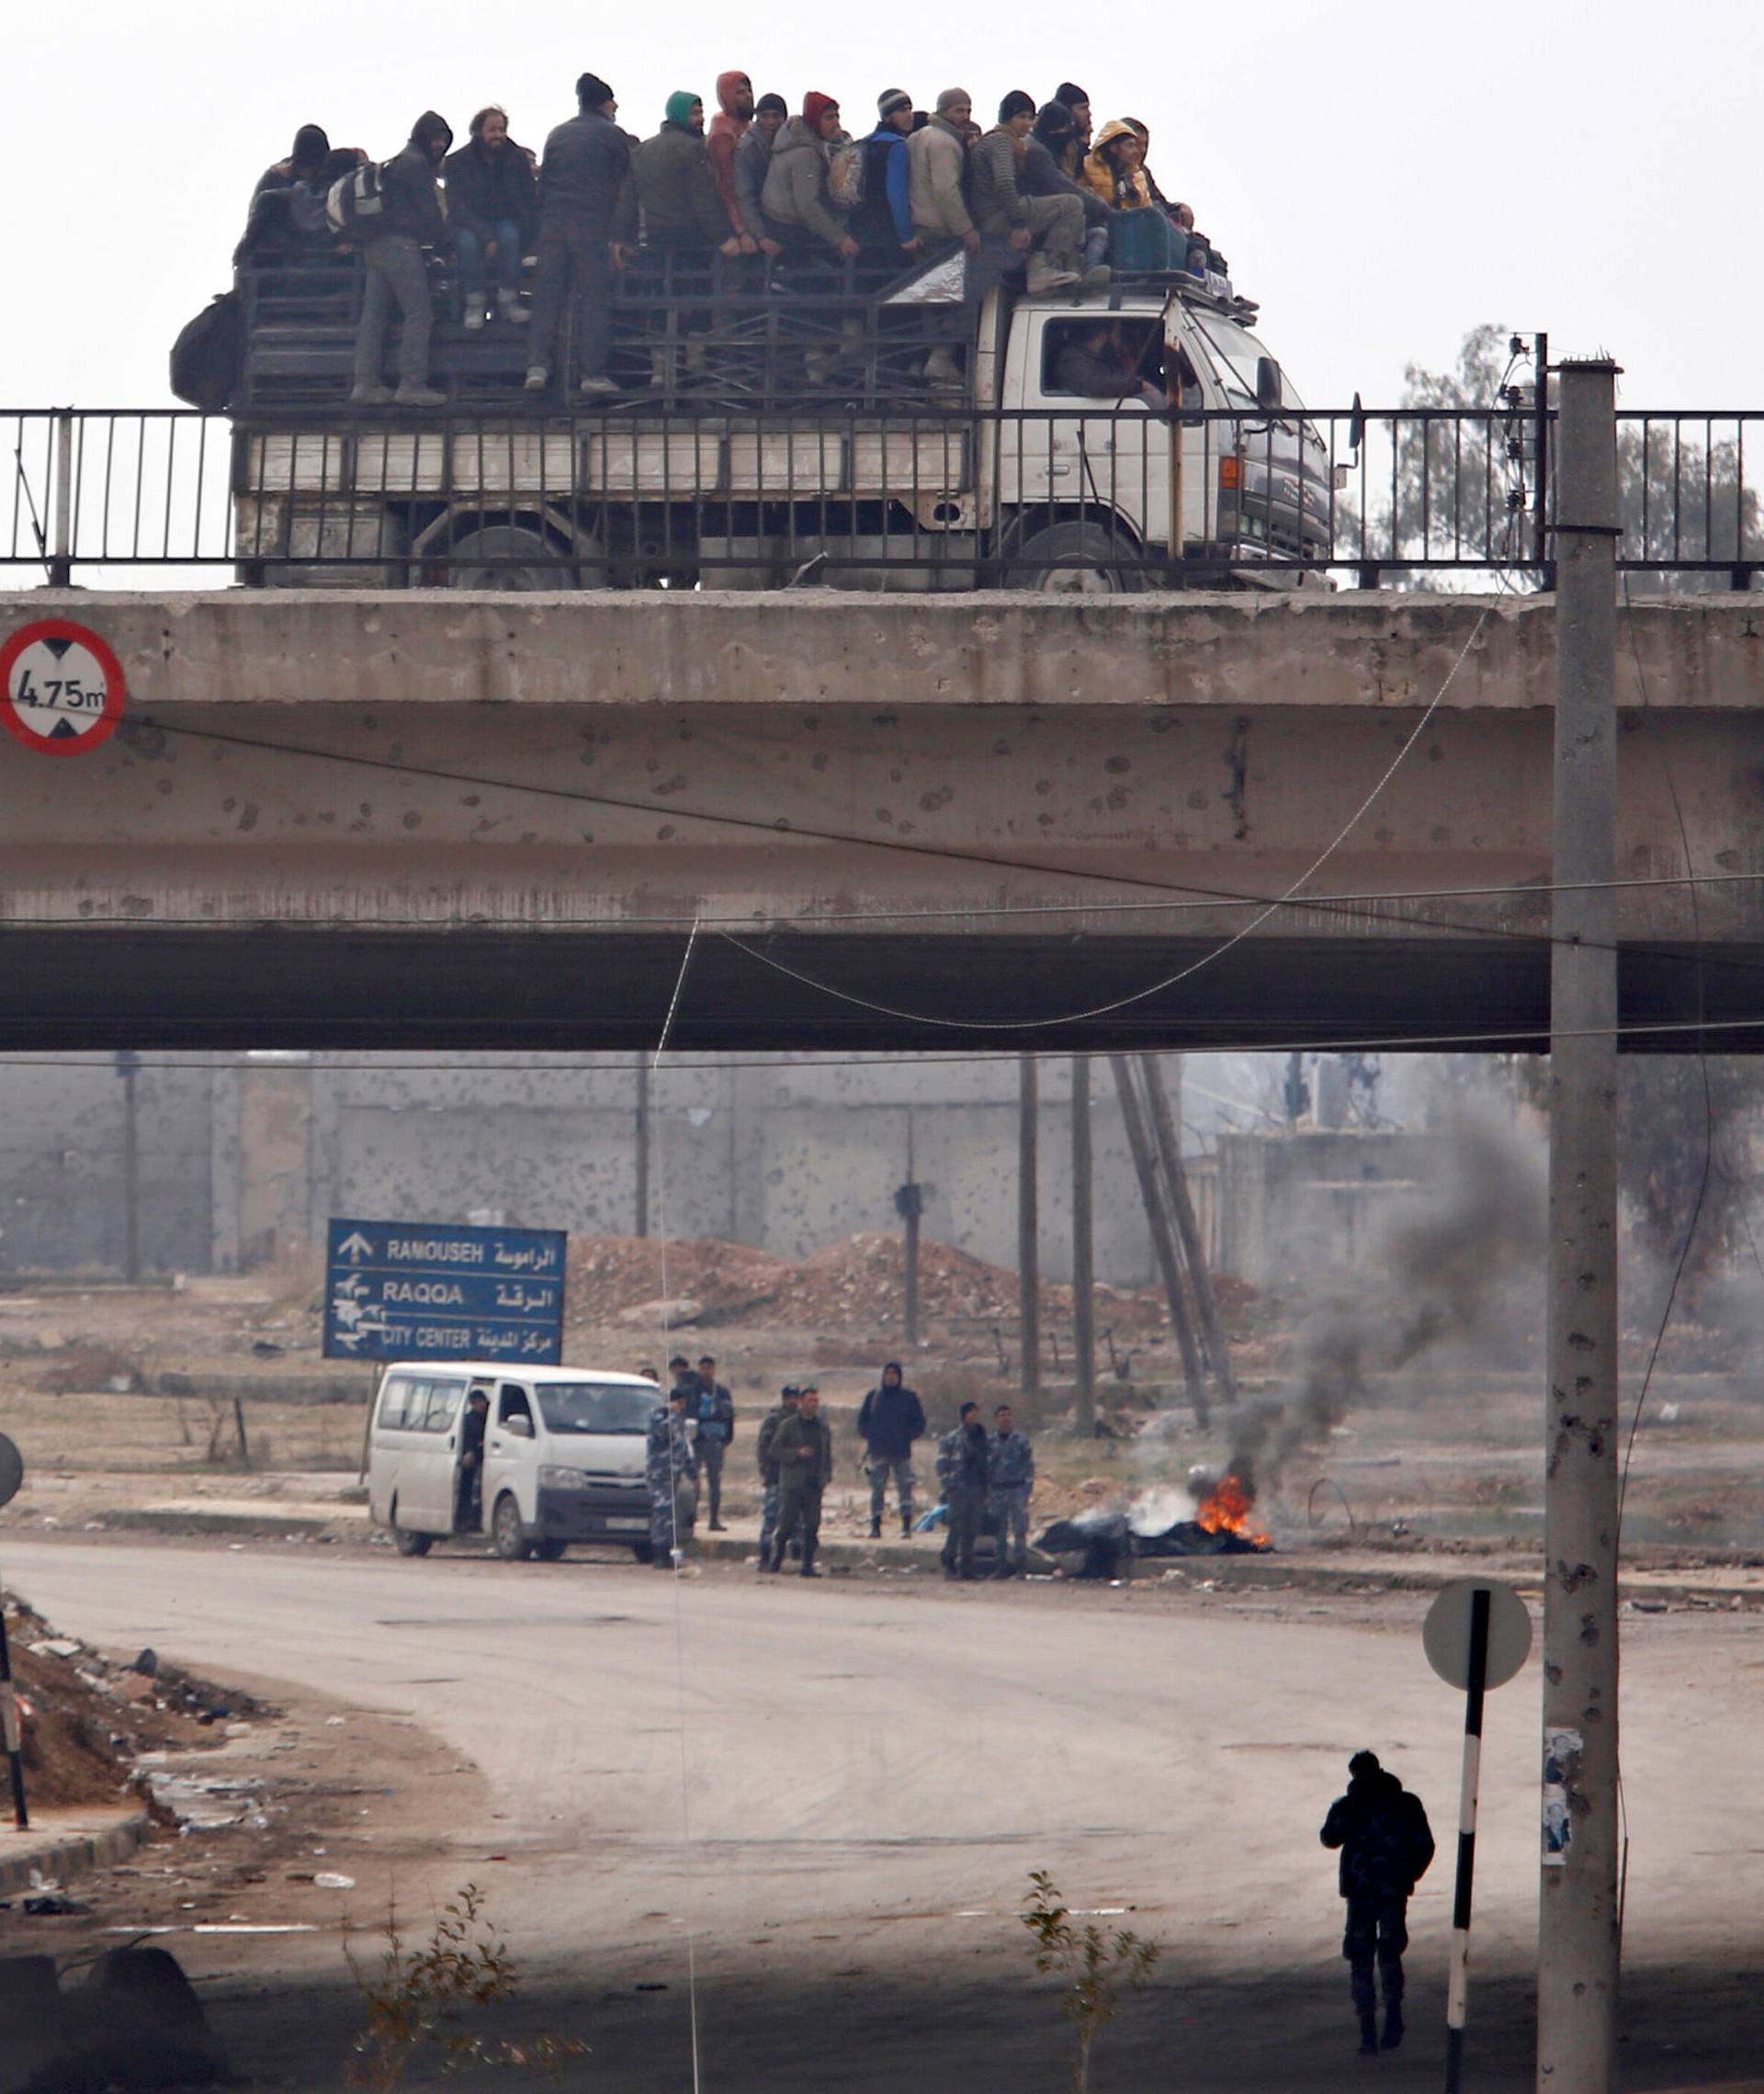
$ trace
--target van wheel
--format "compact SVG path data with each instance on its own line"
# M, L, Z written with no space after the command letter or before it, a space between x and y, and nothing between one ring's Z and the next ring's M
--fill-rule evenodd
M1041 593L1102 594L1144 593L1148 585L1144 572L1133 564L1137 551L1130 542L1102 525L1080 522L1052 526L1032 534L1014 551L1006 576L1007 587Z
M563 549L541 532L523 526L488 526L456 540L448 554L448 587L462 590L526 593L606 587L605 567L593 564L578 570L574 561L560 556Z
M641 1565L649 1565L653 1561L654 1552L651 1543L646 1540L630 1545L634 1557Z
M567 1545L564 1541L554 1539L545 1539L535 1543L532 1552L536 1559L542 1562L556 1562L563 1557Z
M495 1553L504 1561L524 1561L533 1553L534 1544L523 1522L517 1502L512 1494L504 1493L497 1501L492 1521L492 1538Z
M430 1534L412 1532L394 1525L391 1530L394 1547L401 1556L413 1558L426 1556L431 1548L434 1537Z

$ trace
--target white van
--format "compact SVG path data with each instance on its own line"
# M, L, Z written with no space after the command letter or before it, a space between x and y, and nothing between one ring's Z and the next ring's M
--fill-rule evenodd
M483 1446L482 1527L504 1560L556 1560L572 1542L628 1545L641 1562L649 1560L650 1500L645 1474L648 1421L663 1398L655 1384L639 1376L566 1367L468 1363L390 1363L379 1382L370 1434L368 1478L372 1519L390 1530L401 1555L424 1556L435 1538L467 1531L457 1524L460 1428L468 1396L481 1389L490 1401Z

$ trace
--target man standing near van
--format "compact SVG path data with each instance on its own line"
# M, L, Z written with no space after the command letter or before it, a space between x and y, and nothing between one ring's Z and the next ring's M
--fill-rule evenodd
M780 1466L775 1448L776 1435L785 1421L797 1415L800 1393L797 1383L784 1384L778 1406L767 1413L760 1425L756 1445L756 1460L763 1486L763 1514L759 1547L760 1568L769 1568L769 1556L778 1520L781 1491Z
M687 1412L688 1386L684 1380L672 1389L668 1401L652 1412L648 1428L646 1475L650 1495L650 1532L651 1561L657 1568L669 1568L675 1554L684 1558L695 1513L697 1459L693 1446Z
M820 1392L810 1382L802 1388L797 1414L781 1422L773 1443L780 1472L780 1506L773 1556L766 1568L779 1573L790 1541L800 1534L801 1577L817 1578L822 1574L815 1568L823 1492L834 1468L831 1429L819 1414Z
M698 1395L689 1409L695 1427L695 1451L704 1471L708 1500L708 1530L714 1532L727 1531L720 1518L721 1487L724 1463L734 1435L735 1410L730 1390L718 1380L716 1358L706 1354L697 1363Z
M489 1393L481 1387L473 1387L469 1394L460 1429L460 1451L456 1483L455 1531L472 1533L482 1532L482 1506L483 1449L490 1405Z
M892 1360L885 1364L880 1384L865 1395L857 1416L857 1432L865 1443L870 1486L870 1538L879 1538L889 1477L895 1481L903 1538L910 1536L914 1508L915 1475L911 1465L913 1443L927 1431L923 1407L915 1390L904 1385L902 1366Z

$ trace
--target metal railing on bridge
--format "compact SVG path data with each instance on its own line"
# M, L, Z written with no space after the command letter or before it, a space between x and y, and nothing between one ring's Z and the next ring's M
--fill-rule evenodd
M12 470L0 566L9 583L134 582L141 570L176 571L196 584L222 574L248 584L552 588L631 586L1136 589L1227 585L1548 588L1552 581L1552 414L1525 400L1484 409L1154 411L1137 401L978 411L953 405L744 412L738 402L651 407L639 396L589 409L285 410L222 417L190 410L25 410L0 415ZM1764 517L1746 452L1762 412L1620 414L1621 572L1673 590L1749 588L1764 562Z

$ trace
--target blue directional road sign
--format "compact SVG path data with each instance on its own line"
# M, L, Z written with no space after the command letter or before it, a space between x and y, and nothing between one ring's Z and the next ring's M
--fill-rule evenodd
M560 1364L567 1238L561 1231L334 1218L329 1224L323 1349L324 1356L372 1360L466 1359L548 1364Z

